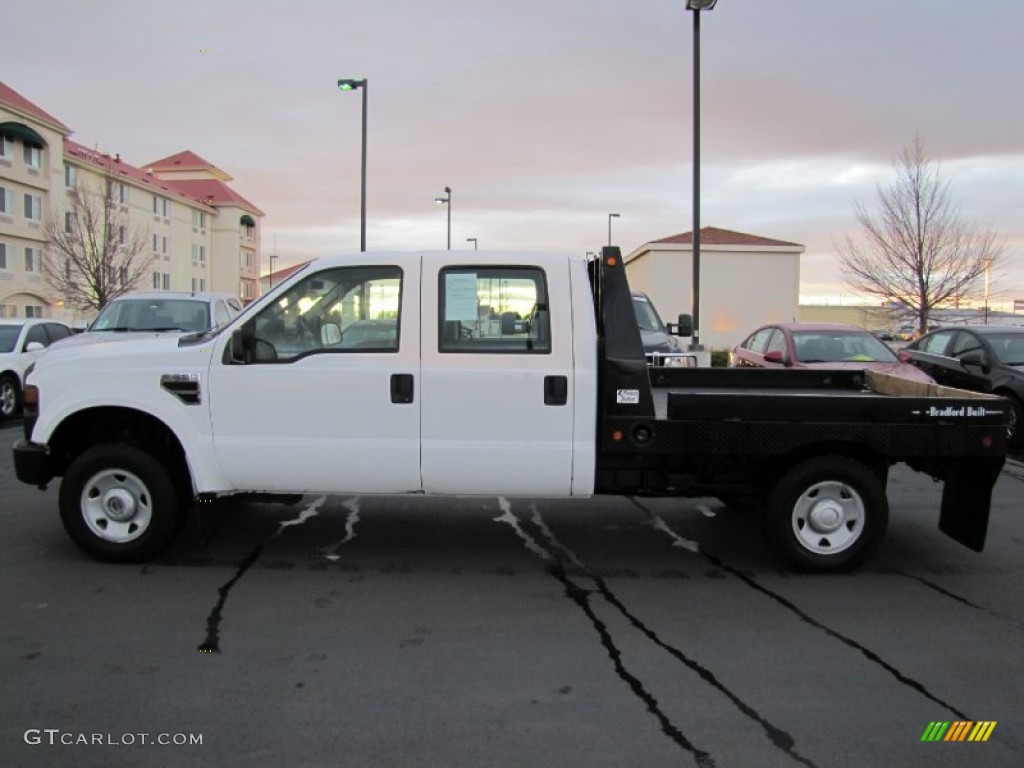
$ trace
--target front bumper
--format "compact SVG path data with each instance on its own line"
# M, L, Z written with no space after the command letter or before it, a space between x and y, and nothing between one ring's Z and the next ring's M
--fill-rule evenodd
M55 475L52 461L46 446L32 443L24 439L19 439L13 446L14 463L16 476L22 482L44 488Z

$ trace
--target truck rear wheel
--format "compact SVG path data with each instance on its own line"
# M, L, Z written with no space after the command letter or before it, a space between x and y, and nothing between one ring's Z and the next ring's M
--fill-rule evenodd
M883 483L866 465L853 459L839 456L824 456L799 463L788 471L769 494L765 522L767 537L782 556L799 569L821 572L837 572L850 569L872 554L882 541L888 520L888 505Z
M72 461L65 474L60 488L59 503L61 518L67 532L81 549L99 559L114 562L136 562L149 559L164 549L179 532L183 519L182 508L172 476L157 459L143 448L134 445L100 444L86 450Z

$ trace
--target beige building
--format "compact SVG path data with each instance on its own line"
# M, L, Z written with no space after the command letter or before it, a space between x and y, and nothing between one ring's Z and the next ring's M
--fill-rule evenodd
M43 277L42 260L47 244L45 233L48 221L66 221L70 196L76 187L100 191L111 180L121 222L132 232L144 237L147 247L141 258L149 263L135 290L211 291L231 293L247 301L259 295L260 248L260 222L264 213L228 186L231 176L188 150L139 167L71 141L69 127L0 82L0 317L56 317L81 324L91 318L64 307L63 299Z
M763 323L797 320L799 301L800 257L805 249L803 245L717 228L701 228L700 261L701 344L707 349L730 349ZM632 290L643 291L651 298L664 320L672 322L679 313L690 313L693 258L692 233L688 232L644 244L624 258Z

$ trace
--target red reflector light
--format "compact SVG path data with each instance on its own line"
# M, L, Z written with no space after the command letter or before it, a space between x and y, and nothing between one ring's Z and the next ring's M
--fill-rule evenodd
M617 430L612 433L612 437L613 441L617 442L621 442L624 437L623 431Z
M982 439L982 446L987 449L992 447L993 441L991 437L986 435Z

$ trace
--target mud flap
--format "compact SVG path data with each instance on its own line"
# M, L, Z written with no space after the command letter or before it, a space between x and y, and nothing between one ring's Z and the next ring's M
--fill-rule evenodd
M951 538L974 551L982 552L986 539L992 492L1004 460L979 459L959 461L945 472L939 529Z

